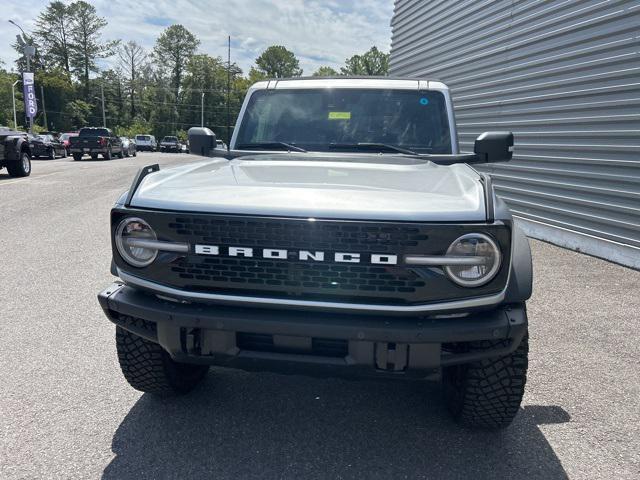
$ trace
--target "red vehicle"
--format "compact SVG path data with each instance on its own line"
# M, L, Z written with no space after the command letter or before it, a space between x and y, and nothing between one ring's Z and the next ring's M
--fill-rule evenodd
M70 140L68 140L72 137L78 136L78 132L67 132L69 133L64 133L59 136L59 140L64 146L67 152L69 151L70 145Z

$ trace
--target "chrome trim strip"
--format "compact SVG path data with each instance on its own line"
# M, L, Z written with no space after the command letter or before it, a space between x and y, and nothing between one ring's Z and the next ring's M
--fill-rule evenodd
M369 311L394 314L401 314L437 312L456 310L495 305L504 300L506 289L494 295L463 300L451 301L434 304L399 306L372 304L359 304L300 300L290 299L217 294L185 291L166 286L142 279L124 272L118 268L118 275L127 285L141 288L164 295L180 299L197 301L199 300L238 304L246 306L265 306L296 307L327 310L336 310L350 312Z
M145 248L178 253L189 253L189 244L185 243L171 242L167 242L155 240L128 238L123 240L130 246Z
M467 266L484 265L486 262L486 258L481 256L451 256L446 255L442 256L405 256L405 263L411 265L440 266Z

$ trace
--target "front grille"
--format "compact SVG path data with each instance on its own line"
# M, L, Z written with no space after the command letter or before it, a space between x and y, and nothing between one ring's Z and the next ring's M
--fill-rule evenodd
M191 245L191 253L182 256L171 253L161 253L153 264L135 275L180 289L202 292L344 302L409 305L484 295L498 292L505 286L508 269L508 261L488 285L472 289L461 287L451 282L440 268L402 266L401 259L406 255L442 255L455 239L470 231L479 231L491 234L502 247L505 258L509 258L510 240L509 226L503 225L465 225L319 220L190 214L177 215L159 212L138 211L134 213L148 221L156 231L160 240L186 242ZM255 253L255 258L197 255L194 251L195 244L252 248ZM368 254L397 255L400 262L396 265L368 264ZM297 255L300 250L325 251L325 262L301 261ZM337 263L333 256L336 252L362 254L362 263ZM288 249L289 259L263 259L259 253L265 249ZM130 271L113 250L116 262ZM117 224L122 216L116 212L112 223Z

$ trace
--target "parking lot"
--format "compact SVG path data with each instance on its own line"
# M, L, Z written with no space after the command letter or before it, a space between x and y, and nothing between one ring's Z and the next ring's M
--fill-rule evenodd
M469 432L450 423L437 385L324 379L212 369L205 383L188 397L162 400L132 390L121 375L115 353L114 328L102 314L95 294L110 282L109 208L142 165L159 162L163 167L189 161L188 155L140 153L137 158L75 162L70 159L33 162L33 176L16 180L0 171L0 379L0 478L410 478L638 478L640 474L640 346L640 272L533 240L535 291L529 304L531 347L527 391L521 412L509 429L501 433Z

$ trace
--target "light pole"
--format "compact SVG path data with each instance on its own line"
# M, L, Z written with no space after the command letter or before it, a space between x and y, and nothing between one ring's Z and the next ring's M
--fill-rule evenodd
M11 24L19 28L23 36L17 35L17 41L19 45L23 48L23 52L26 60L26 72L31 72L31 68L30 61L35 54L36 48L32 45L30 45L31 39L25 32L22 27L12 20L8 20ZM29 120L29 133L32 133L33 129L33 118L28 116ZM14 109L14 124L16 124L15 117L15 106ZM15 104L15 98L14 101Z
M202 92L201 99L201 127L204 127L204 100L205 94L206 93Z
M12 91L13 109L14 129L15 130L17 130L17 117L16 112L15 91L15 87L20 81L21 80L16 80L12 85Z

